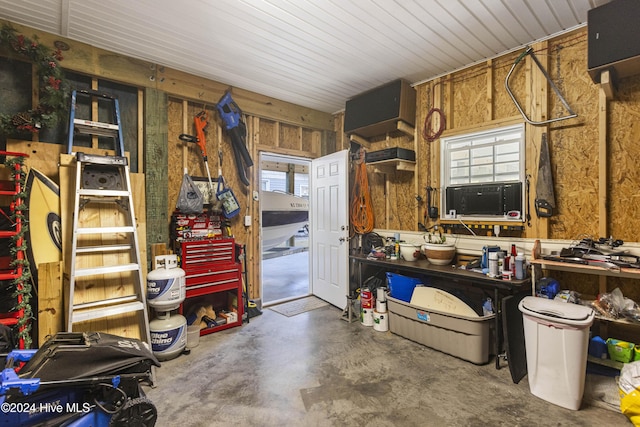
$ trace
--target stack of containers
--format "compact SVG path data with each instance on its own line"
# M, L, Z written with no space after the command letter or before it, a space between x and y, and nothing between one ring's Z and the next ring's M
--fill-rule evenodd
M374 302L373 295L370 288L362 288L360 294L360 299L361 305L360 316L361 322L363 326L373 326L374 322L373 311L374 311L373 306Z
M178 356L186 349L187 331L187 322L184 316L171 312L178 309L186 296L185 271L178 267L176 255L163 255L156 258L157 268L147 274L147 302L156 312L156 318L149 323L152 351L159 361L168 360Z
M389 330L387 310L386 292L386 288L382 287L377 288L376 301L376 308L373 313L373 327L375 331L385 332Z

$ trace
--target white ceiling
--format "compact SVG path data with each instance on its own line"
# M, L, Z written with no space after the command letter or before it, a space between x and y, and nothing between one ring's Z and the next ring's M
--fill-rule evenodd
M350 97L398 78L417 83L498 55L586 23L588 10L610 0L19 0L0 0L0 17L5 19L121 54L145 60L282 100L329 113L340 111Z

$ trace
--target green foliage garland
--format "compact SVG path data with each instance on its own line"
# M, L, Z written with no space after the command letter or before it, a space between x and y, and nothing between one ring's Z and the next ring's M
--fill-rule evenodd
M63 59L60 49L54 50L39 43L36 35L31 39L17 33L15 29L8 25L3 25L0 31L0 46L8 48L14 52L29 59L37 68L40 90L39 104L33 109L11 115L7 114L0 114L0 134L9 135L17 131L28 131L36 134L42 127L55 124L59 112L66 110L67 91L63 87L63 73L58 63Z

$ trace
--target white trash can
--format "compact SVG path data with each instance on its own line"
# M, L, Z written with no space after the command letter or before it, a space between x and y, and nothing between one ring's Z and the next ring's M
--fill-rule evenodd
M536 297L528 296L521 300L519 308L523 315L523 321L529 386L532 394L540 398L567 409L579 410L584 391L589 338L589 329L593 322L595 314L591 308L579 305Z

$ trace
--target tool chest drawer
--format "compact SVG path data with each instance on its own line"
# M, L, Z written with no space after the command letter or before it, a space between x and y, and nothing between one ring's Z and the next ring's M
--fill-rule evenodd
M220 265L202 268L194 269L188 272L185 278L187 291L192 288L206 286L218 286L233 283L237 286L240 276L240 264L226 264L224 265Z
M203 265L224 264L235 263L235 243L234 239L205 239L201 240L185 241L181 242L181 268L189 275L190 271L201 269Z

